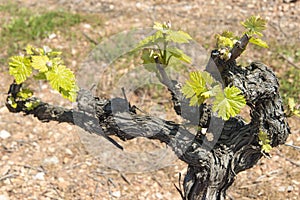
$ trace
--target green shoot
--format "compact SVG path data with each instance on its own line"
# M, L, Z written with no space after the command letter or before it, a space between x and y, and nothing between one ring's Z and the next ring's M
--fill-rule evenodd
M27 46L25 50L25 55L15 56L11 56L9 64L9 73L14 77L17 84L20 84L24 82L33 74L35 79L42 80L48 80L52 88L62 94L62 96L72 101L76 101L76 95L78 88L75 81L75 77L72 71L65 66L60 56L61 52L52 51L49 47L39 48L35 48L31 46ZM25 99L30 97L25 97L26 93L22 92L20 97Z
M298 108L297 108L294 98L288 98L288 104L287 109L286 113L287 111L287 116L290 117L295 115L296 116L300 117L300 109Z
M186 63L191 63L191 58L187 55L181 50L171 45L174 44L189 43L193 38L187 33L183 31L177 31L171 30L171 23L166 23L162 24L157 22L156 21L152 29L156 30L155 33L147 37L140 42L133 51L138 51L142 50L142 59L144 64L153 64L158 62L164 67L168 66L171 58L177 59Z
M241 23L246 29L247 31L245 32L250 38L249 42L256 45L264 48L268 48L268 47L267 43L259 38L263 36L262 31L266 29L266 20L263 19L259 16L251 16L250 18L246 19L246 21Z
M269 153L271 151L272 147L270 144L270 141L268 137L268 134L260 130L259 134L258 135L259 143L261 146L261 151L264 153Z
M249 38L249 42L253 44L264 48L268 48L268 44L259 37L263 37L262 31L266 29L266 20L265 20L258 16L252 16L245 20L247 21L241 23L246 29L247 30L243 33L246 34ZM224 60L226 61L230 59L231 55L231 51L235 44L239 41L239 37L238 37L233 33L229 31L225 31L221 34L216 34L215 37L217 41L216 40L216 45L220 53L220 57Z
M247 29L246 33L247 35L252 36L256 35L261 37L263 36L262 31L266 29L266 20L263 19L259 16L252 16L247 19L245 20L247 21L240 23Z
M240 111L246 104L246 100L242 94L241 90L234 86L230 87L227 87L222 91L220 83L216 82L209 73L197 71L198 72L190 72L190 79L184 84L182 88L182 92L186 98L190 99L190 106L197 106L203 103L208 99L214 97L215 99L213 102L213 111L218 113L218 116L227 121L231 117L233 117L240 113Z

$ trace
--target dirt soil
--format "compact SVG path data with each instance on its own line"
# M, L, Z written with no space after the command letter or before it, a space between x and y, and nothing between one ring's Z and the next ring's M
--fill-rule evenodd
M95 147L94 154L90 152L90 147L82 143L82 132L72 125L52 122L42 123L33 117L10 113L5 106L6 93L12 80L7 70L0 71L0 137L0 200L7 200L22 199L26 200L67 199L95 199L99 200L114 199L127 200L181 199L174 185L178 185L179 173L184 175L186 171L186 164L177 159L171 159L161 168L148 161L144 162L153 167L127 171L117 170L95 156L97 151L104 151L100 145ZM52 0L48 1L40 0L17 1L21 7L37 8L42 7L51 10L61 9L84 13L98 13L104 23L99 27L92 27L87 24L82 24L75 29L70 30L80 34L85 33L95 40L110 36L121 31L151 26L154 21L172 21L172 26L189 32L199 44L209 44L213 38L213 34L227 29L236 30L236 26L249 15L258 14L268 19L269 28L265 34L266 41L276 41L280 44L296 43L300 41L300 1L258 0L243 1L237 0L186 1L174 0L121 1L87 0ZM262 158L255 167L239 174L228 192L227 199L300 199L300 154L298 150L283 145L271 151L272 159ZM42 42L70 53L73 60L69 62L70 66L75 72L80 62L91 52L91 45L85 37L75 41L61 37L57 32L55 38L47 38ZM61 98L46 85L41 85L37 95L45 101L63 106L72 107L72 105ZM122 143L126 151L134 150L141 151L148 148L167 148L160 144L141 139ZM290 118L289 122L291 127L292 134L288 139L287 144L300 146L300 118ZM121 162L117 154L111 154L107 156L116 163ZM249 61L255 60L263 55L249 54ZM276 61L268 64L276 70ZM269 50L265 50L266 56L273 53Z

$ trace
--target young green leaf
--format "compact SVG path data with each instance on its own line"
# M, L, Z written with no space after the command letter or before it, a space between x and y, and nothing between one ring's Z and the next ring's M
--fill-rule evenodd
M182 88L182 91L184 95L186 98L190 98L190 105L193 106L202 104L209 96L212 93L208 93L209 91L208 87L207 86L207 82L210 82L214 79L208 74L210 73L197 71L198 72L191 72L190 74L190 78L185 84Z
M44 72L48 71L48 66L50 62L48 57L46 56L32 56L31 59L32 59L32 63L31 64L33 68L39 70L40 72Z
M264 48L269 48L268 44L264 41L259 38L257 38L251 37L249 41L251 43Z
M166 49L168 53L178 59L187 63L191 63L192 59L181 50L175 47L167 47L167 49Z
M18 92L17 97L22 98L20 99L25 100L29 98L33 95L33 91L27 88L22 88L20 92Z
M154 54L156 50L154 49L152 49L146 48L142 50L142 52L141 59L143 60L143 64L148 64L155 63L155 58L154 60L153 54Z
M136 51L142 49L140 48L148 47L152 46L164 41L163 36L163 35L162 31L156 31L156 33L145 38L141 41L138 44L133 51Z
M77 101L76 100L77 93L79 89L75 84L71 90L66 90L62 88L61 88L60 92L64 98L66 98L73 102Z
M66 68L66 66L62 65L57 65L59 66L54 66L50 69L52 70L47 71L46 74L47 79L52 87L54 89L60 92L64 97L68 98L73 101L75 100L75 95L77 88L75 80L75 77L73 73L70 69Z
M246 34L247 33L250 36L256 35L259 36L263 36L263 34L261 32L266 29L266 20L263 19L259 16L251 16L251 17L246 20L246 21L241 23L247 30Z
M231 117L233 117L240 113L241 108L243 108L246 104L246 102L244 96L240 93L242 93L240 89L234 86L230 87L226 87L224 90L224 93L220 92L216 94L216 98L213 103L213 110L214 112L218 112L218 117L219 115L222 119L227 120Z
M217 40L217 48L229 48L229 49L233 47L236 42L237 42L239 38L236 36L235 36L233 32L229 31L225 31L221 34L216 34L215 37Z
M270 141L268 137L267 133L264 132L260 130L259 135L258 133L259 144L260 144L262 149L261 150L266 153L269 153L272 148L270 144Z
M30 45L27 45L25 49L26 54L29 55L33 55L34 53L35 52L31 49L34 48Z
M13 108L17 108L17 102L16 104L15 100L13 96L9 96L8 99L8 101L7 101L9 105Z
M165 31L169 29L169 28L166 24L162 24L158 22L154 22L153 30L154 29L160 31Z
M215 36L217 40L217 48L225 48L223 47L232 48L234 46L234 42L231 38L225 37L219 34L215 34L217 35Z
M9 67L9 74L13 76L14 76L16 83L19 84L23 83L31 74L32 73L32 69L30 65L30 60L27 58L23 56L14 56L10 58Z
M39 105L40 105L40 102L38 101L31 102L30 100L30 102L26 102L25 105L26 109L29 111L30 111L34 109Z
M58 91L62 88L68 91L72 89L75 83L75 77L73 73L70 69L66 68L67 67L63 65L59 65L57 66L53 66L51 70L49 70L46 74L47 79L52 87L54 89Z
M169 30L165 33L167 34L166 37L166 41L170 42L179 43L189 43L192 38L188 33L181 31L177 31Z
M295 115L299 117L300 117L300 110L296 108L296 104L294 98L288 98L288 108L289 116L291 116Z

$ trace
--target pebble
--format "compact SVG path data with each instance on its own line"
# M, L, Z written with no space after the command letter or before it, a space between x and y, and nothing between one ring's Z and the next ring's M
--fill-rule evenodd
M8 131L4 130L1 130L0 133L0 138L3 139L7 139L7 138L11 137L11 135Z
M43 163L46 164L58 164L59 163L59 159L55 156L51 157L48 157L44 159Z
M10 198L6 195L0 195L0 200L9 200Z
M44 172L41 172L37 173L34 177L34 179L39 180L45 180L44 175L46 174Z
M156 193L155 195L157 199L163 199L163 195L160 193Z
M121 192L119 191L114 191L116 192L112 192L111 194L113 197L120 198L121 196Z
M52 33L47 37L51 40L57 37L58 36L54 33Z

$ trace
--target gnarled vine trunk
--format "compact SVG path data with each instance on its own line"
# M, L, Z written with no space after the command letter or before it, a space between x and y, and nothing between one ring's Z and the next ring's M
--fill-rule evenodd
M190 200L202 200L206 199L213 200L225 199L226 191L233 182L236 175L240 172L252 167L263 156L257 136L260 130L264 130L270 137L272 147L285 143L290 131L285 117L281 99L279 93L279 85L275 75L268 67L261 63L255 62L244 68L236 65L234 51L232 59L226 62L222 61L218 56L212 56L211 60L217 65L225 85L234 85L242 91L250 110L251 122L246 124L241 117L231 118L225 122L219 138L215 138L217 143L211 148L204 147L206 136L200 134L196 136L188 131L184 126L155 117L144 115L137 115L134 107L129 104L126 99L116 98L109 100L93 96L86 91L80 90L78 97L78 110L68 109L55 106L42 102L32 110L27 110L25 104L29 101L34 102L38 100L33 98L22 101L17 101L17 107L13 108L8 102L6 106L12 112L22 112L33 115L43 122L54 121L70 123L79 126L83 129L103 136L121 148L110 136L114 135L123 140L129 140L136 137L146 137L150 139L156 139L169 145L178 156L182 160L188 164L188 169L183 184L182 198ZM184 108L189 108L187 100L183 98L179 88L174 85L176 81L169 80L158 64L162 83L167 86L171 93L175 112L188 120L189 116L181 112ZM198 123L201 127L208 127L213 117L210 105L202 104L197 111L191 109L190 113L199 111L200 115ZM20 89L20 85L12 84L8 96L16 96Z

